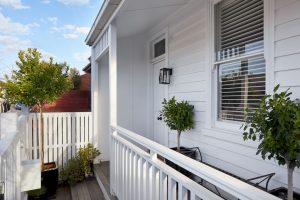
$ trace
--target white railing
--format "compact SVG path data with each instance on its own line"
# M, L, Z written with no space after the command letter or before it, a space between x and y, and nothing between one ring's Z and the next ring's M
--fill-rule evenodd
M70 112L66 113L43 113L44 143L44 162L56 162L59 168L63 167L66 162L72 157L73 157L78 149L92 142L92 117L91 112ZM40 135L39 120L39 113L30 113L29 116L26 135L25 139L26 149L30 159L40 159L39 152Z
M204 199L223 199L199 184L178 172L169 166L165 164L164 159L169 160L197 176L211 183L221 190L238 199L249 200L280 200L276 197L268 193L230 176L199 162L187 157L168 148L132 132L120 127L112 127L110 140L111 144L111 166L110 170L111 182L111 192L115 194L120 200L137 200L141 199L145 200L172 199L185 200L189 199L193 200Z
M22 195L21 190L20 176L21 160L21 139L26 122L26 116L21 115L18 120L18 131L12 132L7 132L5 136L0 140L0 187L4 187L4 200L17 200L21 199Z

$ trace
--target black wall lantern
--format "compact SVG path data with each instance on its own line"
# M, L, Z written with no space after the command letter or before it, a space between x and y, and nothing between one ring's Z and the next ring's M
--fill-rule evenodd
M170 78L172 74L172 68L162 68L161 70L160 68L159 80L159 84L170 84Z

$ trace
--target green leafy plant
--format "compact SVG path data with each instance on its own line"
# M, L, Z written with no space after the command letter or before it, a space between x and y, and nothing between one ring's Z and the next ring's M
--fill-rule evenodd
M91 174L92 171L91 166L93 164L93 160L98 156L100 155L100 151L96 149L93 145L89 143L86 147L81 147L74 157L70 159L60 172L60 177L62 181L67 182L70 184L74 184L76 183L84 180L85 176Z
M68 77L70 80L72 84L72 89L78 89L80 87L81 81L80 75L79 71L75 68L70 68L68 75Z
M78 157L79 157L82 168L85 174L91 174L92 170L91 168L91 164L92 164L94 159L101 154L100 151L95 148L94 147L93 145L89 143L86 147L80 148L78 152Z
M36 105L38 108L40 113L40 117L39 121L41 129L40 133L41 141L40 148L41 154L42 170L44 165L44 143L43 116L42 118L43 111L43 107L45 103L50 103L56 100L66 91L70 89L71 84L67 77L67 73L69 68L66 63L58 64L59 63L54 63L52 57L47 61L41 60L42 56L40 52L36 49L28 48L27 52L23 51L19 51L18 55L19 59L16 63L17 69L12 71L11 77L6 75L5 78L6 80L0 85L5 92L4 98L8 100L12 104L20 103L26 106L32 106Z
M74 156L76 157L69 159L65 166L63 168L60 172L60 177L63 182L67 182L70 184L74 184L76 183L84 180L85 176L84 170L83 170L81 165L80 164L80 160L78 156Z
M250 139L254 140L259 139L260 143L256 154L261 154L263 159L269 159L273 158L277 161L279 165L287 165L288 175L288 199L293 200L293 172L295 167L300 168L300 104L290 99L292 93L287 90L283 92L278 93L279 85L274 88L274 95L266 95L262 100L261 104L254 114L248 111L245 124L243 126L244 132L243 136L244 140Z
M176 130L177 132L177 150L179 153L180 149L180 137L182 132L192 129L194 125L193 116L193 109L195 108L186 101L177 102L175 98L175 96L168 101L165 98L162 103L163 107L162 108L161 114L163 118L164 121L171 130Z

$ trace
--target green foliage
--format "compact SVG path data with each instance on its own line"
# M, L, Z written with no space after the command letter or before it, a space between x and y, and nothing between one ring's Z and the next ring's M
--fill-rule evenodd
M78 152L78 156L80 160L81 166L85 174L89 174L91 173L91 169L90 165L96 157L100 155L100 151L93 147L93 145L89 143L86 147L83 148L81 147Z
M36 197L46 194L47 190L48 189L44 186L41 186L41 188L33 190L31 190L27 192L28 196L32 197Z
M100 151L93 147L93 145L89 143L86 147L82 148L81 147L77 153L76 153L75 157L70 159L61 171L60 174L61 180L70 184L74 184L76 183L84 180L85 176L91 174L91 167L90 165L96 157L100 155Z
M21 50L18 54L20 60L16 62L18 68L12 72L11 78L6 75L6 81L2 86L5 91L5 98L11 103L21 103L27 106L32 106L37 104L40 108L44 103L50 103L54 101L61 96L64 92L70 88L70 83L67 78L68 66L64 63L62 64L54 63L52 57L48 62L41 60L41 53L34 49L29 48L26 52Z
M290 95L292 94L288 90L278 93L279 85L274 88L274 95L266 95L263 99L259 107L254 114L247 112L247 120L243 126L244 132L244 140L250 139L254 140L259 139L260 143L258 147L257 154L261 154L263 159L269 158L267 159L275 158L278 162L279 165L288 164L289 168L293 169L296 167L300 167L300 104L291 100Z
M179 102L176 101L175 97L174 97L168 101L165 98L163 102L162 101L163 107L161 112L164 121L171 130L176 130L180 132L192 129L194 124L193 117L193 111L194 107L191 105L189 105L187 101L183 101Z
M79 71L75 68L70 68L69 72L68 77L70 80L72 84L72 89L78 89L80 87L81 81L80 75Z
M60 172L60 177L62 181L67 182L70 184L74 184L78 182L83 181L85 177L85 174L80 164L80 160L78 156L74 156L76 157L69 159L65 166L64 167Z

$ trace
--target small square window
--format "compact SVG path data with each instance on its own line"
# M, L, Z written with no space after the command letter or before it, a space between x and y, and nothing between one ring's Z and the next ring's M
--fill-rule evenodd
M160 56L165 54L165 39L163 39L154 44L154 58L156 58Z

